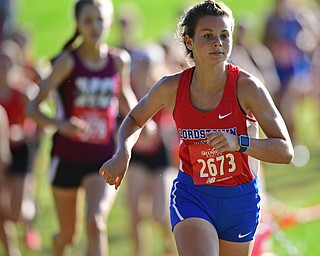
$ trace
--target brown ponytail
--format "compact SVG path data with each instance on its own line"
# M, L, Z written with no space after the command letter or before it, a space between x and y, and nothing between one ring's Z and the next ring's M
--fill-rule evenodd
M76 30L72 37L65 43L62 49L62 51L66 51L74 49L74 44L79 35L78 30Z

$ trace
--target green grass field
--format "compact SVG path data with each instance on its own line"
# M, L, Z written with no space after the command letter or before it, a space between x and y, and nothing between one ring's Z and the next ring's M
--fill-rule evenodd
M299 139L301 143L307 145L311 154L310 160L307 165L301 167L265 164L265 174L267 192L277 199L291 207L306 207L320 202L320 174L319 165L320 145L317 140L320 120L318 108L313 101L307 100L300 103L296 113L299 121L298 126ZM69 38L73 31L73 23L72 8L74 1L68 0L60 1L48 0L44 1L38 0L16 1L21 4L16 10L18 15L16 23L29 31L35 59L45 59L57 54L64 42ZM46 137L42 142L38 158L36 171L37 179L37 196L39 211L36 223L41 232L43 241L43 249L40 253L28 252L21 243L23 256L44 255L50 255L51 241L51 235L56 230L57 224L52 201L50 188L47 179L47 175L49 159L48 154L50 147L50 140ZM145 40L156 40L162 33L175 30L178 15L183 6L196 2L187 0L166 1L160 0L131 0L142 9L145 16L141 38ZM276 256L282 256L295 255L290 252L293 244L297 249L300 255L307 256L315 256L320 255L320 244L316 235L320 232L320 219L313 222L294 226L284 230L279 236L272 239ZM128 215L124 206L124 195L125 186L122 186L108 222L109 226L110 256L131 256L131 244L128 232ZM259 34L259 29L263 24L265 12L272 7L270 0L253 1L249 0L229 0L225 2L231 6L236 17L241 17L245 15L250 15L256 19L257 37ZM148 247L151 256L161 255L161 248L156 227L146 221L146 231L149 238ZM70 255L83 255L84 239L82 235ZM117 29L116 24L108 41L112 43L117 43ZM116 15L120 5L126 1L122 0L115 0L115 11Z
M73 0L65 0L58 3L53 0L48 0L44 2L39 0L27 1L16 1L22 4L16 9L19 14L17 23L30 31L36 56L42 58L50 57L58 52L65 41L72 35L74 27L73 12ZM120 7L124 3L135 3L142 11L144 16L143 27L141 38L145 40L155 40L164 33L168 31L174 31L176 28L176 23L182 9L197 2L196 1L188 0L163 1L159 0L147 1L149 0L117 0L114 1L115 9L115 16L116 18ZM255 23L257 27L263 23L264 12L273 7L268 0L251 1L247 0L236 1L228 0L224 2L233 8L235 17L241 17L245 15L259 17ZM113 43L117 42L117 27L115 23L108 42Z

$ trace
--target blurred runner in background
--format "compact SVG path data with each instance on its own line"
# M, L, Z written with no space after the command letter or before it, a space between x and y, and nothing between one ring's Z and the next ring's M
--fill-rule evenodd
M163 109L152 118L156 133L150 134L144 132L134 147L127 177L127 203L130 215L132 240L134 245L134 255L137 256L149 255L147 251L146 237L148 232L145 227L145 222L149 217L159 225L161 243L163 243L164 251L167 255L176 251L171 233L169 218L169 199L170 185L176 173L172 156L177 152L172 150L177 147L178 142L173 121L168 111ZM173 64L173 61L177 56L174 51L174 41L167 42L163 41L164 44L147 42L141 44L137 37L137 31L139 31L143 17L137 6L132 4L123 5L119 15L120 35L120 47L125 49L130 53L132 61L131 70L131 85L138 99L142 99L149 91L152 84L164 74L168 72L174 72L178 71L178 57Z
M77 231L77 225L80 214L78 207L80 190L84 190L86 198L86 236L87 242L86 255L108 255L107 225L106 221L116 196L116 191L109 186L99 175L99 167L105 158L111 158L114 153L116 128L119 109L123 116L137 103L136 97L130 87L130 56L126 51L107 45L104 41L110 29L113 13L113 7L112 2L103 0L99 1L80 0L75 3L75 16L76 26L74 35L65 45L62 52L53 62L52 72L40 84L40 91L35 100L29 105L28 114L42 126L54 127L57 131L54 135L51 156L50 180L59 224L58 231L53 238L53 256L63 256L67 248L75 242ZM57 117L50 117L42 113L39 108L39 104L45 100L51 91L57 91L58 96L56 108Z
M13 222L3 227L6 231L8 244L5 246L8 250L8 254L11 250L9 246L15 244L9 241L15 237L15 224L21 222L24 224L25 232L24 240L28 249L39 250L41 246L41 239L39 233L32 225L36 215L35 188L33 168L38 142L41 134L36 125L33 121L25 116L26 107L29 101L34 98L38 90L38 86L32 81L26 78L17 59L21 52L19 46L13 41L8 39L2 42L0 53L0 80L0 102L4 107L8 115L10 131L10 147L12 155L12 162L3 178L3 192L6 196L1 198L6 200L2 204L1 211L7 219L7 223ZM18 251L18 247L14 250Z

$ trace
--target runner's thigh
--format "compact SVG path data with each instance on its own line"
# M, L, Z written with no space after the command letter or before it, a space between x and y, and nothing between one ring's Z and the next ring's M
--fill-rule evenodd
M203 219L197 218L188 218L176 224L174 228L174 234L178 251L180 256L192 256L196 255L207 256L219 256L219 243L218 236L216 230L212 224L207 221Z

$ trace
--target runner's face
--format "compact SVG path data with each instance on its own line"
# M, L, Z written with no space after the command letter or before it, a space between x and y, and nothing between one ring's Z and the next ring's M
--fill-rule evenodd
M225 62L223 61L227 60L231 52L232 44L232 36L231 21L228 17L222 16L205 16L199 20L195 30L194 38L186 37L186 44L189 49L193 51L193 54L195 61L199 60L212 63Z
M89 4L85 6L81 12L77 23L78 27L79 33L83 36L84 40L93 41L97 41L103 39L110 27L110 17L105 17L101 11L101 7L100 9L99 6Z

